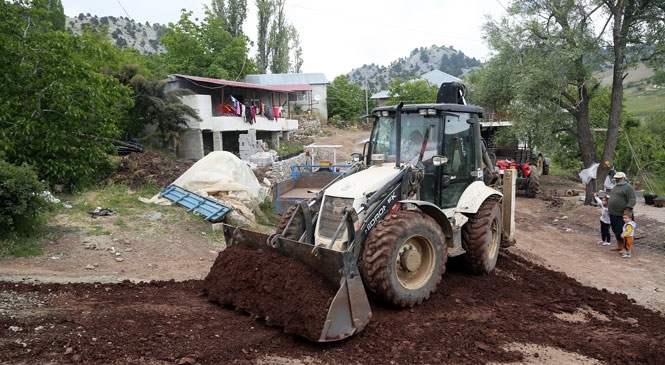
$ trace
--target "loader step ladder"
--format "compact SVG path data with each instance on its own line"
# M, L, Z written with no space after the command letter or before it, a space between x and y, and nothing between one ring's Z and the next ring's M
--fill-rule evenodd
M188 213L193 211L202 215L210 222L220 222L233 208L229 207L217 200L208 197L204 197L192 192L186 190L175 185L172 184L160 192L160 197L165 197L174 203L182 206L188 209Z

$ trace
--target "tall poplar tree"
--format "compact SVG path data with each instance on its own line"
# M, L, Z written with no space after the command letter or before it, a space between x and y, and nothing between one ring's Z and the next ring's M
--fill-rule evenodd
M271 0L256 0L256 4L258 11L257 38L257 46L256 63L258 68L258 72L264 74L267 72L269 65L270 47L269 49L269 31L270 23L274 7L274 2Z
M224 20L223 30L225 30L234 37L237 37L243 34L242 28L247 16L247 0L228 0L228 3L223 0L212 0L211 7L205 6L208 11Z

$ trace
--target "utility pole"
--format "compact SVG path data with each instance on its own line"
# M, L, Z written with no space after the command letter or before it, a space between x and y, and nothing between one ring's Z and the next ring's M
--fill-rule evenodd
M365 72L365 84L366 108L366 115L370 114L369 113L368 106L368 84L367 75Z

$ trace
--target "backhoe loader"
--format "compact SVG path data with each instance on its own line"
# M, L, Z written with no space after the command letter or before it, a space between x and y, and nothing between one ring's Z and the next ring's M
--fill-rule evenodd
M313 269L337 289L329 303L325 320L313 331L316 335L300 334L313 341L322 342L341 340L363 330L371 318L370 298L373 303L403 308L415 307L431 296L442 279L448 257L463 256L471 272L480 275L491 273L496 265L500 248L513 244L515 184L512 170L500 177L490 159L481 137L480 122L484 113L480 107L465 105L463 84L442 84L435 104L384 106L375 108L372 113L374 120L371 135L361 154L353 154L354 165L317 192L313 198L294 205L283 214L274 234L268 235L225 224L223 230L228 245L242 245L291 258ZM266 315L274 323L279 323L279 319ZM252 308L242 308L252 314Z

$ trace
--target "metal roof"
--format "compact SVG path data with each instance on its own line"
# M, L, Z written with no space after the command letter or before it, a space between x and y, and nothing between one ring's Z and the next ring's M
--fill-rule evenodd
M283 92L308 91L312 90L311 85L307 84L271 85L265 85L250 83L240 82L218 79L200 77L176 74L171 76L190 81L194 83L204 83L250 89L259 89L268 91Z
M383 90L371 95L370 99L385 99L390 97L389 92L390 91L385 90Z
M445 82L461 82L461 79L458 78L446 73L439 70L433 70L421 75L421 78L427 80L432 83L438 86Z
M248 83L263 85L281 85L304 84L312 85L315 84L328 84L329 82L323 73L303 73L299 74L267 74L247 75L244 80Z
M422 79L426 80L439 87L445 82L461 82L461 79L448 74L439 70L432 70L420 76ZM370 97L370 99L385 99L390 97L389 91L385 90L381 90Z

